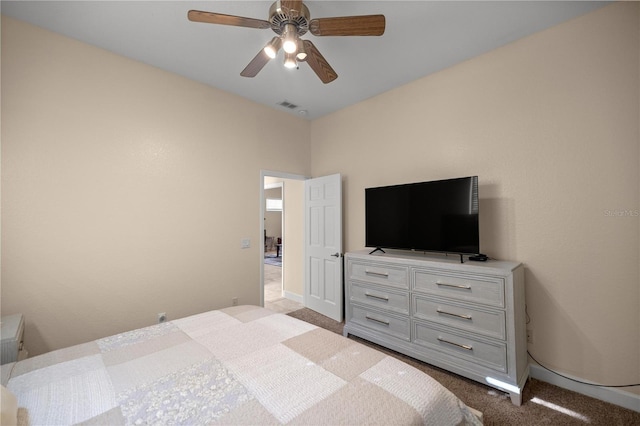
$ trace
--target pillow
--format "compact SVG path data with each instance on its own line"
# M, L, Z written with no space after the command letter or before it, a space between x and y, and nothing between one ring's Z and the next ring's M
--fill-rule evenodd
M17 425L17 400L15 396L6 388L4 386L0 386L0 425Z

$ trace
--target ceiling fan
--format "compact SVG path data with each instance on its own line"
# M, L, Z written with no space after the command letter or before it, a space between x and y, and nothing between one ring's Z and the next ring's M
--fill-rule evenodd
M299 62L307 62L323 83L328 83L336 79L338 75L311 41L300 38L308 32L316 36L381 36L385 30L385 15L370 15L335 17L310 19L309 9L304 5L302 0L280 0L273 3L269 10L269 19L265 20L194 10L188 12L189 21L262 29L272 29L277 35L254 57L239 75L246 77L254 77L269 61L277 56L281 47L285 56L284 65L288 68L296 68Z

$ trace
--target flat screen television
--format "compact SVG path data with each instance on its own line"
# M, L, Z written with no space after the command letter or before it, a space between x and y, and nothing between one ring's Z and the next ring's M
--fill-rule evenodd
M480 254L479 242L478 176L370 188L365 188L365 231L366 247L378 249L394 249L476 255Z

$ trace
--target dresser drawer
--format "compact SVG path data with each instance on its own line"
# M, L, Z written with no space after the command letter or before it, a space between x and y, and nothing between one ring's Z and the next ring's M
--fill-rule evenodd
M418 345L437 350L451 356L466 360L473 363L487 367L500 372L507 372L506 353L506 345L502 343L495 343L482 340L473 335L438 326L432 323L414 321L414 343Z
M461 303L454 302L449 299L440 299L414 294L413 299L413 309L414 317L427 320L441 324L451 326L468 331L481 334L498 339L506 339L506 327L505 312L501 310L482 309L473 305L468 305Z
M349 283L350 295L350 301L381 308L407 315L409 314L409 296L408 292L403 292L399 290L393 290L388 288L375 286L364 283L354 282Z
M409 287L409 271L407 267L368 263L365 262L351 261L348 267L349 279L363 281L391 286L406 289Z
M504 279L500 277L475 275L469 275L450 272L441 274L435 271L415 269L414 272L414 290L420 292L472 302L501 307L505 307Z
M408 317L397 317L377 310L369 309L356 305L352 305L352 317L347 320L367 328L381 332L406 341L410 341L410 327Z

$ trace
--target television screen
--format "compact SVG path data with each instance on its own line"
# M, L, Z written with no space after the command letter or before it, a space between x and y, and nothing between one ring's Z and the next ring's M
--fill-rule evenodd
M372 188L365 188L365 238L367 247L416 250L463 254L479 254L478 176L451 179Z

